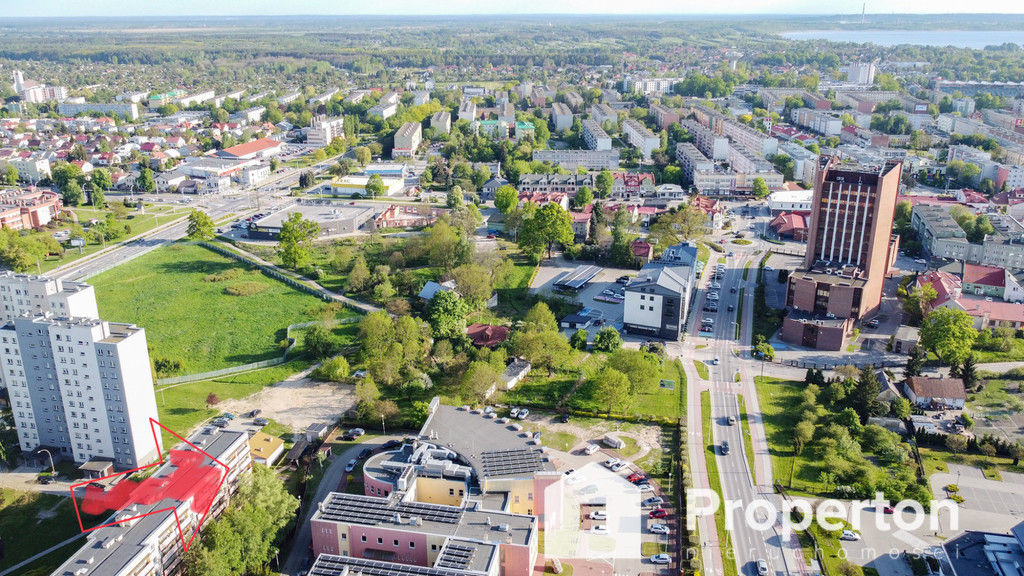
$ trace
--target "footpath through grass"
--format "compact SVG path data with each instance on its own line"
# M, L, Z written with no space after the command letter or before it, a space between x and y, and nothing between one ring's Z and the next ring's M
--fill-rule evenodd
M278 366L210 380L171 386L157 389L156 398L159 418L161 423L182 437L187 437L189 431L202 422L221 413L216 406L207 408L206 399L210 393L216 394L221 401L242 398L259 391L265 387L283 380L294 373L307 369L312 364L308 360L299 359ZM165 450L174 446L180 441L164 430L163 439Z
M81 532L72 502L69 498L48 494L21 491L9 488L0 488L0 536L3 540L5 554L0 563L0 570L6 569L56 544ZM96 525L107 516L94 517L83 514L82 519L83 525L88 528ZM52 558L45 566L53 565L50 572L67 557L61 557L57 563ZM76 548L85 541L81 540L76 543Z
M756 472L754 452L747 411L745 403L745 396L741 394L737 396L744 446L745 455L754 485L757 486L757 476Z
M701 391L702 430L704 445L704 455L709 483L709 487L717 494L720 501L724 502L720 476L717 464L716 446L712 437L712 425L710 391ZM722 544L723 571L726 576L738 576L731 538L725 527L725 512L723 506L714 515L718 539Z
M152 357L181 362L180 374L192 374L277 358L282 354L280 345L289 324L315 320L323 301L195 244L175 244L151 252L91 279L90 283L95 286L100 316L111 321L134 323L146 329ZM227 273L222 281L203 281L208 277ZM248 295L230 295L226 289L239 289ZM355 314L345 311L340 316Z

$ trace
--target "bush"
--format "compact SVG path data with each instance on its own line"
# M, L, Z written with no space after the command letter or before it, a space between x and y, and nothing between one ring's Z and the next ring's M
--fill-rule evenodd
M182 367L181 361L164 358L154 358L153 365L156 372L161 375L172 375L181 371Z
M959 488L957 484L949 484L944 487L945 491L949 492L950 493L955 493L959 492Z
M747 239L742 238L738 238L731 241L733 244L742 245L748 245L752 244L752 241Z
M250 296L258 294L268 289L269 286L260 282L239 282L239 283L226 287L225 292L230 295L237 296Z
M220 282L233 280L238 278L243 274L243 270L239 268L232 268L222 272L208 275L203 278L203 282Z
M950 499L959 504L961 504L965 501L964 497L961 496L957 494L955 494L950 497Z
M345 379L349 376L350 367L345 357L340 355L325 361L313 371L310 375L314 380L339 382Z

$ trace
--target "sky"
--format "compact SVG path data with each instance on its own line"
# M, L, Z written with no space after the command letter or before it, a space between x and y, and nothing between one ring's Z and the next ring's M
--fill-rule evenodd
M364 0L169 0L153 2L141 2L137 0L89 0L85 2L69 2L65 0L35 0L31 2L0 0L0 17L116 16L263 15L304 15L309 14L342 15L390 14L399 15L552 14L860 14L863 0L836 0L828 3L818 0L728 0L724 2L710 2L706 0L538 0L381 0L368 2ZM969 3L958 0L868 0L867 13L961 13L967 11L974 13L1024 13L1019 0L979 0Z

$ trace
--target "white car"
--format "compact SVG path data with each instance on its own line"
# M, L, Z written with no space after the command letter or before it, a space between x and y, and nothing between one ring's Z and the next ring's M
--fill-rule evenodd
M861 535L851 530L843 530L839 540L856 541L861 540Z
M600 446L596 444L588 444L584 451L585 455L592 455L600 450Z
M768 565L764 559L758 559L757 562L757 571L759 576L768 576L769 572Z
M719 294L715 292L712 292L707 295L707 300L711 301L715 301L719 300Z
M590 513L589 515L591 520L607 520L607 512L603 510L598 510Z
M671 559L668 554L657 554L650 557L650 561L655 564L671 564Z
M653 493L654 491L652 487L648 484L639 484L641 485L637 485L637 487L641 493L649 492Z
M721 288L721 285L717 282L713 282L712 284L711 282L710 288L713 289L717 290Z
M590 533L597 535L608 535L609 533L607 525L596 525L591 528Z
M611 296L615 294L615 292L609 289L606 289L602 291L602 295Z
M353 459L346 464L345 470L347 472L352 472L355 468L357 465L357 460Z
M518 416L519 412L519 408L517 407L513 407L510 411L510 415L512 418L516 418Z
M650 532L658 534L669 534L670 532L668 526L663 524L654 524L650 526Z
M529 415L529 411L527 408L523 408L519 410L517 418L520 419L524 419Z
M608 468L612 468L612 467L620 462L620 459L616 458L612 457L614 458L610 458L603 463L604 466Z
M614 472L617 472L621 470L627 466L627 462L621 461L620 461L611 466L611 470Z

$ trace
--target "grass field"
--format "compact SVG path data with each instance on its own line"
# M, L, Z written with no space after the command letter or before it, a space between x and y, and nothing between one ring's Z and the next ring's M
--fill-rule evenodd
M709 380L709 371L707 366L704 362L697 360L693 361L697 371L699 377L704 380Z
M809 450L797 457L792 444L793 430L798 421L799 415L795 409L800 403L800 394L798 383L769 377L755 377L755 382L771 457L775 482L788 486L795 492L821 492L824 487L817 481L821 470L820 464L812 459Z
M701 397L702 425L704 448L703 453L705 457L709 486L718 496L720 501L724 501L717 461L716 447L712 435L710 396L710 391L701 391ZM732 544L725 527L725 515L724 508L720 508L714 515L718 539L722 543L723 571L726 576L734 576L738 575Z
M3 540L5 555L0 562L0 570L6 569L56 544L81 532L72 502L69 498L33 492L27 492L6 488L0 488L0 536ZM106 517L82 516L82 522L87 527L95 526ZM46 565L53 564L51 571L68 556L58 557L53 553L54 559L48 560ZM79 540L75 549L85 541ZM39 569L43 566L33 566L32 570Z
M1013 338L1009 341L1012 343L1012 348L1008 352L973 349L972 351L975 356L978 363L984 363L1008 361L1017 361L1024 357L1024 339L1018 338Z
M757 477L755 465L754 450L753 448L748 416L745 404L745 395L737 395L737 397L744 444L745 457L747 458L748 465L754 484L757 485Z
M304 370L310 366L310 361L299 359L278 366L206 381L196 382L157 389L156 398L160 422L184 438L191 429L200 423L221 413L216 407L207 408L205 401L209 393L215 393L222 400L243 398L260 390L266 386L280 381L292 374ZM169 449L179 442L176 438L164 430L163 435L164 448Z
M670 362L665 361L661 378L665 380L670 380L674 382L674 388L672 389L658 387L648 394L639 394L634 400L632 413L671 418L673 419L683 417L685 413L686 377L681 363L678 359Z
M96 291L100 316L113 321L134 323L146 329L152 357L181 361L181 374L197 373L280 357L279 345L289 324L314 320L323 303L313 296L297 290L227 258L196 245L177 244L156 250L91 279ZM263 291L249 296L233 296L225 293L225 288L243 283L257 284ZM240 278L222 282L205 282L204 277L231 269L247 270Z

